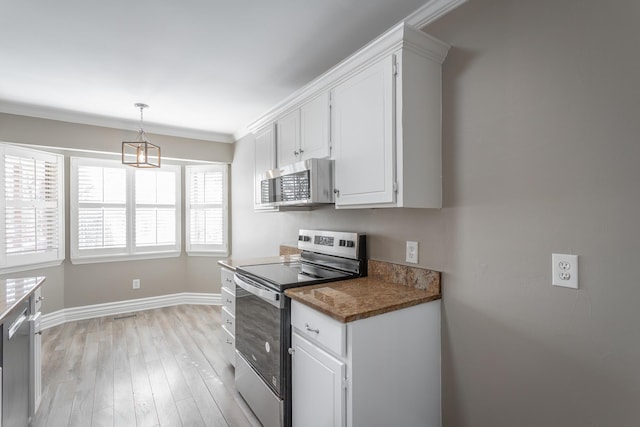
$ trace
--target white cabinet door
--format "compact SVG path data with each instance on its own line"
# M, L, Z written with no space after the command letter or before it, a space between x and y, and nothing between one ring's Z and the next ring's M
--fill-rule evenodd
M300 151L300 156L301 160L313 158L325 158L330 156L330 105L329 92L326 92L303 105L300 109L301 132Z
M345 425L345 417L346 395L343 380L345 376L345 363L335 358L318 347L312 344L295 331L292 335L292 347L294 351L292 358L292 425L308 427L339 427Z
M348 79L334 88L332 101L333 127L333 141L335 165L336 206L362 205L381 203L393 203L395 199L394 183L395 179L394 136L394 100L395 94L394 69L395 55L390 55Z
M255 151L254 180L254 206L259 209L261 194L260 175L268 170L274 169L276 165L275 162L275 137L273 124L257 132L255 136Z
M279 119L276 123L277 130L276 134L277 146L277 166L280 167L293 163L299 160L300 134L300 110L298 109Z

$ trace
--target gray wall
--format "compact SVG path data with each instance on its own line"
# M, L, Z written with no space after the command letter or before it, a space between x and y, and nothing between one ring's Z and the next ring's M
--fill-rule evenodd
M186 292L220 293L220 272L216 257L191 257L184 254L184 226L182 231L183 237L183 252L181 256L173 258L74 265L69 262L69 202L67 198L66 207L66 239L67 259L61 266L8 274L0 277L20 277L34 275L44 275L48 278L42 288L44 313L50 313L65 308ZM69 155L102 157L106 155L63 151L57 149L61 147L77 150L92 150L117 154L122 140L135 138L136 132L0 113L0 141L47 147L64 154L66 163L65 178L66 183L65 194L69 196ZM163 156L191 160L230 162L233 154L233 145L206 141L150 134L148 139L161 146ZM132 279L141 279L141 288L137 291L132 289Z
M294 240L299 226L358 230L370 233L370 257L402 263L405 239L420 241L420 265L443 271L443 426L632 426L640 421L640 292L638 268L640 257L640 199L638 195L640 148L639 53L640 27L640 2L634 1L472 0L424 30L453 45L443 68L443 124L444 208L440 210L374 210L336 211L329 209L300 213L255 213L251 210L253 154L251 136L237 142L233 166L233 256L267 255L277 251L277 243ZM551 287L551 253L579 254L580 290ZM421 330L407 331L407 339Z

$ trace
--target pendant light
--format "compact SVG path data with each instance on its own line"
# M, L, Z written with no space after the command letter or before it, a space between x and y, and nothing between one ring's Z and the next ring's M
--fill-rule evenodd
M138 137L136 141L122 141L122 164L140 168L160 168L160 147L148 142L143 128L143 109L150 107L143 103L134 103L135 107L140 109L140 128L138 132Z

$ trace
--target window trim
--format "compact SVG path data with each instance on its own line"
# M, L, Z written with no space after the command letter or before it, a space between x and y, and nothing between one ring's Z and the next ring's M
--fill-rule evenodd
M173 172L176 176L175 187L175 245L147 246L135 247L135 217L136 213L135 194L135 174L138 169L125 165L118 161L84 157L70 157L70 164L70 260L72 264L82 264L167 258L178 257L182 254L182 173L180 165L173 165L163 164L160 170ZM126 176L125 214L126 220L126 241L125 248L102 248L85 250L81 251L78 246L78 166L87 166L110 167L125 170Z
M6 201L5 184L5 155L49 161L55 161L57 169L57 215L58 245L57 250L41 254L35 253L23 254L15 257L24 261L9 263L11 257L7 255L5 243L0 243L0 274L6 274L61 265L64 261L66 252L65 213L65 163L63 155L41 150L37 150L5 143L0 143L0 198L3 202L4 208L0 209L0 234L5 242Z
M208 256L223 257L229 255L229 230L230 226L229 213L229 174L230 168L228 164L209 164L205 165L191 165L185 166L185 249L188 256ZM192 173L208 172L221 170L223 173L224 180L223 187L223 195L221 204L223 216L223 245L194 244L191 243L191 177Z

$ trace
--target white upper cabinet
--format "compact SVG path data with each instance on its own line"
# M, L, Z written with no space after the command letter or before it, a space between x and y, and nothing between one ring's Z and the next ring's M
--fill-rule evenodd
M312 158L326 158L330 156L330 93L327 91L301 106L300 111L301 130L300 151L300 159L304 160Z
M291 96L249 127L253 130L259 129L269 123L277 123L278 167L309 158L330 157L334 159L336 208L402 207L415 208L442 208L441 117L441 67L450 46L402 22Z
M263 173L276 167L275 146L275 134L273 125L269 125L255 133L255 157L254 174L254 208L262 210L262 209L273 210L273 208L264 208L260 206L261 196L261 185L260 178Z
M280 167L296 162L299 158L300 142L300 110L298 108L277 120L276 125L277 166Z
M448 50L448 46L410 27L400 26L394 36L400 42L396 49L384 52L334 88L332 105L335 170L336 208L378 207L440 208L442 203L441 130L441 64Z
M395 180L393 144L394 140L393 128L394 82L393 69L394 57L390 56L381 60L343 82L333 90L333 135L334 147L336 202L344 206L383 203L393 203L395 199L394 184Z
M277 148L277 167L283 166L300 161L312 158L325 158L330 156L330 113L329 92L325 92L285 115L276 121L277 130L276 134Z

